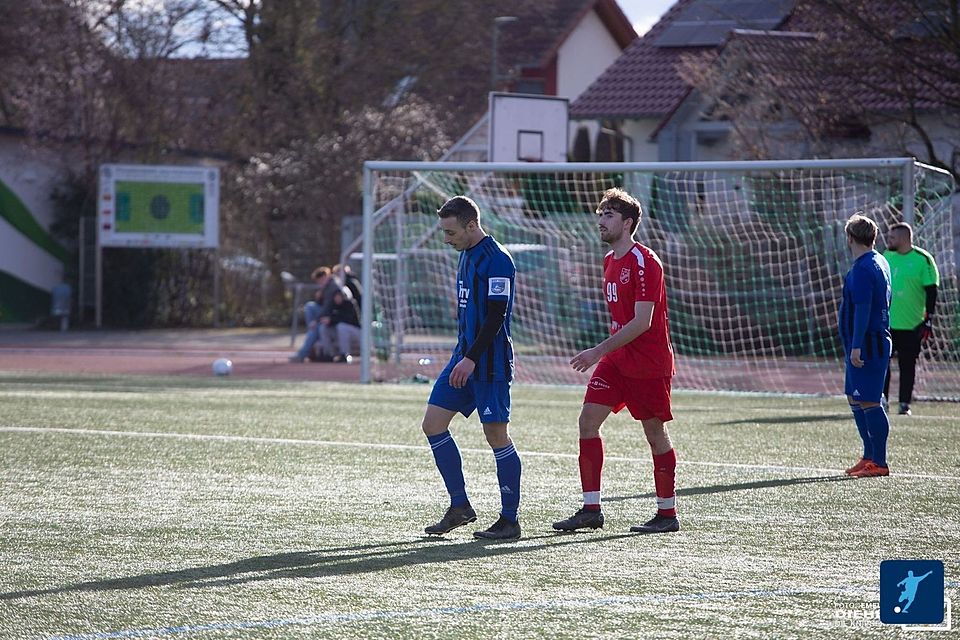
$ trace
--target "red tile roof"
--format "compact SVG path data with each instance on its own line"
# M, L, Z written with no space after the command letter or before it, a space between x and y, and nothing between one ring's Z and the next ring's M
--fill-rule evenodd
M896 66L885 52L853 25L845 24L816 4L801 0L776 32L735 31L724 47L724 54L735 51L749 58L753 69L774 85L781 97L801 102L811 110L832 108L834 114L845 109L851 113L864 110L875 112L903 110L910 106L920 110L942 107L944 100L957 100L960 87L944 85L943 77L932 73L926 78L922 63L906 69L901 73L891 71ZM614 64L571 105L571 117L584 119L665 118L675 111L691 90L677 72L684 54L713 52L717 47L656 47L654 43L693 0L679 0L646 35L632 44ZM930 50L937 42L920 40L902 45L931 66L956 64L945 51ZM877 15L888 21L890 29L902 24L909 14L907 6L884 0L877 0ZM831 69L829 57L838 54L846 57ZM824 50L829 51L826 64L822 62ZM839 101L847 101L848 107L841 106ZM819 50L821 62L815 62Z
M632 43L624 52L571 106L571 118L586 118L660 117L668 113L687 92L687 86L679 76L676 67L685 53L704 51L715 47L676 47L662 48L653 46L657 39L666 29L693 0L679 0L645 35Z

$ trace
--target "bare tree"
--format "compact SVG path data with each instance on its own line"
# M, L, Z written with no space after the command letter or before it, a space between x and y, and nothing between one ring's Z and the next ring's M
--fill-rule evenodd
M918 156L926 162L954 171L960 132L953 123L960 112L960 41L957 22L958 0L800 0L786 28L794 35L734 34L718 56L690 56L682 66L681 74L706 99L708 118L730 121L737 150L750 157L782 156L792 150L808 154L854 154L881 153Z
M247 215L254 210L260 223L255 227L239 225L231 228L246 235L236 238L239 245L254 246L265 243L274 248L274 253L266 257L276 271L282 265L296 270L295 264L308 270L318 261L334 262L338 259L340 222L343 216L360 212L360 174L363 160L368 158L425 160L438 157L450 143L443 129L443 122L431 105L414 97L403 105L390 109L367 108L344 114L345 133L331 133L313 140L297 142L280 150L255 156L231 187L237 191L236 201L246 204L233 210L232 215Z

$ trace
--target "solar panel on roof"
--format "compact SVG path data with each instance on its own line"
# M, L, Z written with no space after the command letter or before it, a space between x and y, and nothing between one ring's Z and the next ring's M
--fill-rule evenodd
M793 9L796 0L696 0L686 7L655 41L654 45L660 47L703 46L715 46L721 44L732 29L746 29L771 30L780 25Z

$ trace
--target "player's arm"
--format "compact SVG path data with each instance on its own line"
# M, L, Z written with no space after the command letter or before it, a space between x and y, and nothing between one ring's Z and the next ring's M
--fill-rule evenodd
M851 340L851 363L856 367L862 367L864 363L861 356L861 352L865 337L871 309L871 304L868 300L867 302L854 303L854 321L853 332Z
M938 296L938 287L935 283L924 287L926 296L924 318L920 324L916 329L919 334L920 340L925 343L932 338L932 319L935 309Z
M570 362L574 369L581 372L585 371L598 362L603 356L624 346L648 330L652 324L655 303L651 301L637 301L634 307L634 317L628 323L595 347L581 352L575 356Z
M870 280L861 273L855 271L851 288L851 300L853 308L853 328L851 338L851 350L850 361L856 367L862 367L864 363L861 354L866 335L866 331L869 321L872 305L872 288Z
M465 358L469 359L476 363L483 352L490 346L502 327L505 321L507 308L507 299L490 299L487 305L487 314L475 340L466 353Z
M853 317L853 326L850 341L851 352L850 357L851 364L856 367L862 367L864 363L861 356L872 307L872 300L874 283L864 270L854 267L852 274L849 288Z

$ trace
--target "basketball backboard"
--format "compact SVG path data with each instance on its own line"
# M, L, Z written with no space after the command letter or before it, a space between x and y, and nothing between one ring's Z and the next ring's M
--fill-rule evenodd
M567 162L568 144L568 99L549 96L490 92L489 97L490 128L488 157L491 162Z

